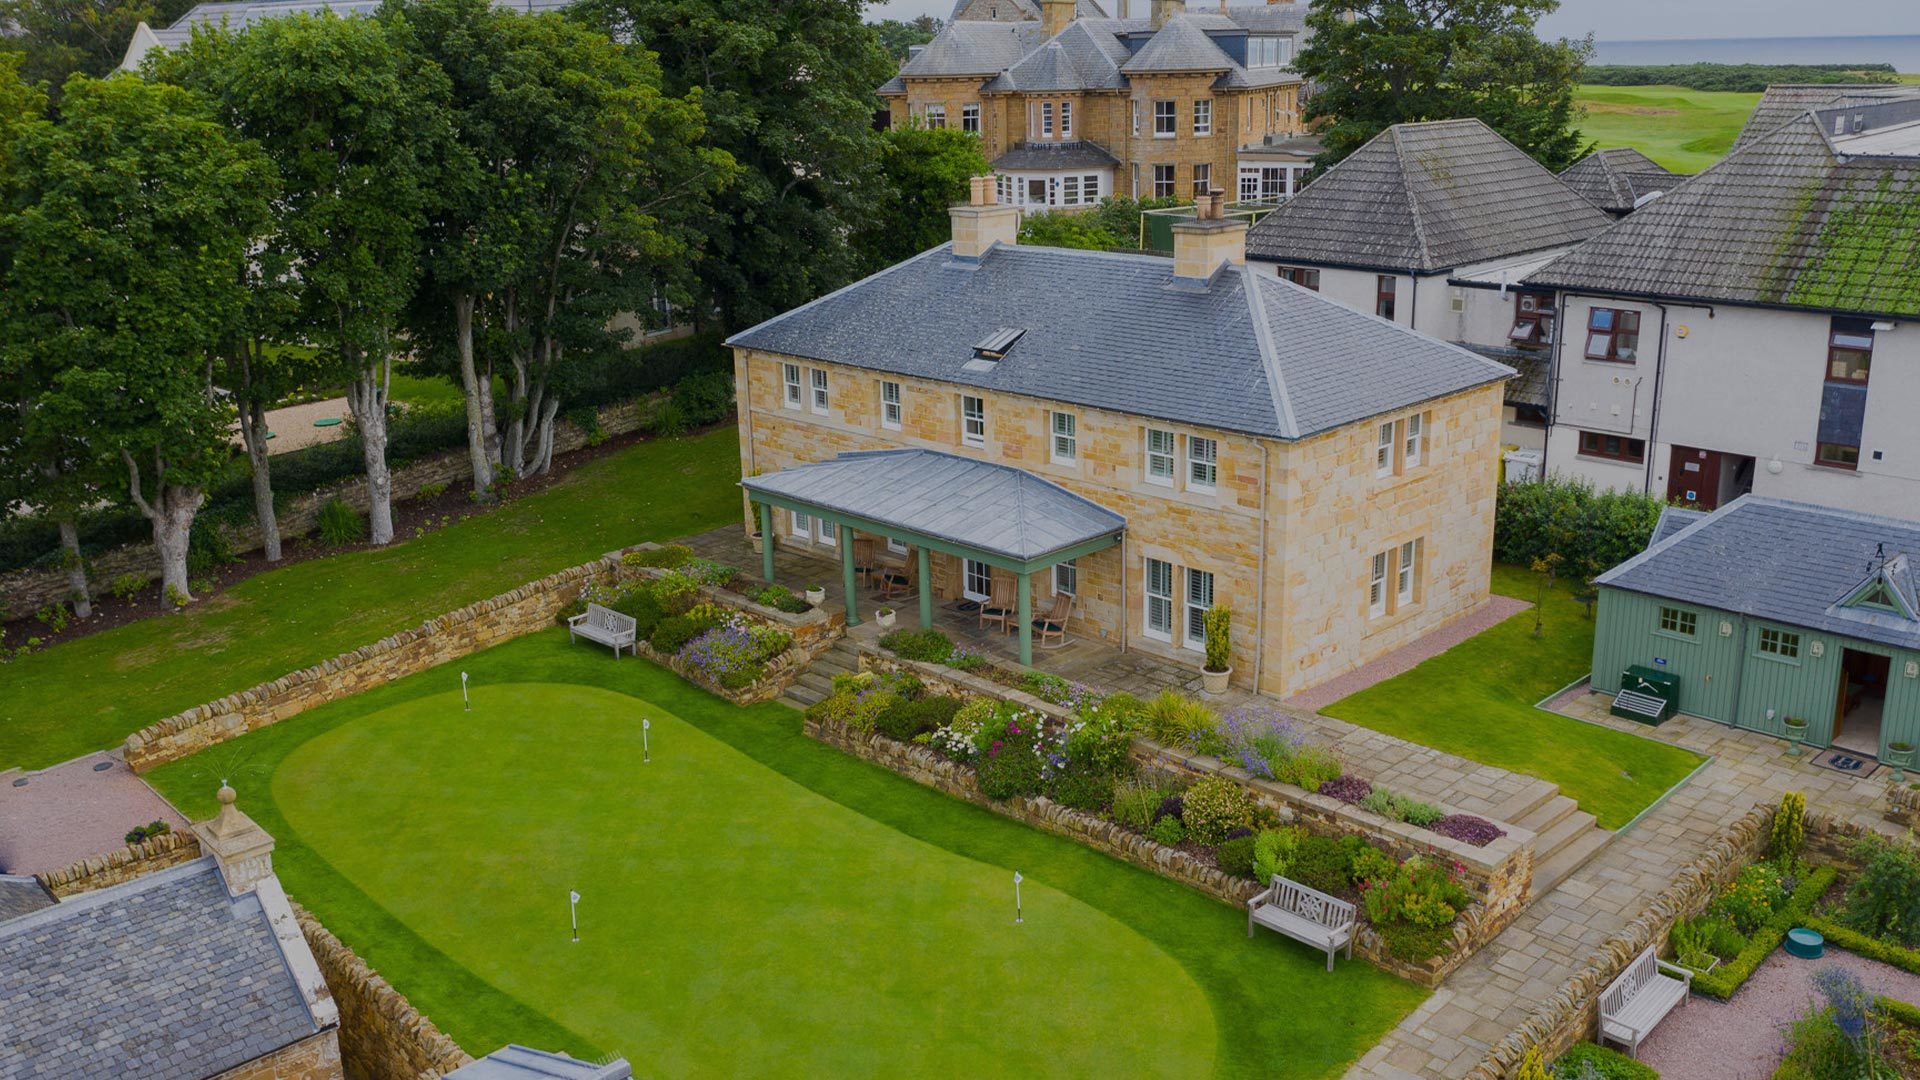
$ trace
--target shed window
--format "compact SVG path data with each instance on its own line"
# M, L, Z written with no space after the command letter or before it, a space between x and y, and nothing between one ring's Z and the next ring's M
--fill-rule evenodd
M1659 609L1659 626L1662 632L1691 638L1696 635L1697 625L1697 616L1695 612L1664 606Z
M1797 659L1800 653L1800 634L1772 628L1761 628L1758 637L1758 650L1761 654L1787 660Z

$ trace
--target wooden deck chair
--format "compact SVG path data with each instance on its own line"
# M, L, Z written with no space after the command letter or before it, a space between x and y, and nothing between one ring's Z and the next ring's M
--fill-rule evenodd
M990 624L997 624L1003 633L1012 631L1012 618L1017 617L1017 606L1016 584L1010 576L1000 573L993 573L991 581L989 599L980 606L978 626L983 628Z
M870 538L853 539L853 561L856 578L863 583L870 584L875 580L881 568L876 556L876 541Z
M909 547L907 551L904 564L899 566L883 565L879 566L880 598L884 600L893 600L907 597L913 593L915 584L913 567L917 565L915 548Z
M1038 636L1038 644L1044 648L1064 646L1066 630L1074 601L1072 594L1056 593L1051 607L1048 612L1032 621L1032 627Z

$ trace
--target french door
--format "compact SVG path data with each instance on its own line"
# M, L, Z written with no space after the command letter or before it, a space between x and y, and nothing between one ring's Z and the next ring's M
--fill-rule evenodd
M978 602L984 602L990 599L992 580L992 570L988 564L965 558L963 562L963 574L962 591L965 598Z

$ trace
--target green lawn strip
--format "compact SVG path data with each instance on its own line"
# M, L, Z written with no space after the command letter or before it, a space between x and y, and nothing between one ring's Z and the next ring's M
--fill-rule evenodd
M1627 146L1637 149L1658 163L1676 172L1697 173L1724 158L1761 95L1755 93L1703 91L1668 85L1640 86L1580 85L1576 91L1576 103L1587 110L1579 125L1582 136L1603 148Z
M1422 1000L1427 992L1359 963L1344 963L1330 976L1312 951L1267 934L1248 941L1243 916L1225 905L1119 861L931 791L802 736L797 713L776 704L740 710L693 688L654 664L612 659L571 646L557 630L466 658L458 667L471 673L480 709L490 686L541 681L603 686L651 703L800 785L864 817L940 849L1006 870L1018 869L1037 887L1055 889L1129 926L1178 963L1204 991L1216 1026L1216 1075L1336 1076ZM530 1041L516 1026L527 1004L498 1003L507 993L472 991L474 976L408 934L393 940L380 935L390 915L347 883L275 804L287 782L264 783L299 746L362 718L458 685L450 665L310 713L155 772L154 781L194 816L211 813L216 773L226 769L243 791L241 804L281 840L276 860L289 889L468 1049L482 1049L508 1038ZM739 865L739 893L776 886L780 866ZM485 889L487 874L463 871L461 852L448 853L448 888ZM991 1028L997 1002L986 998L946 1003ZM1054 990L1069 1026L1076 998L1097 988L1064 985ZM567 717L554 715L541 738L566 738ZM461 773L444 779L461 790L488 780ZM1151 1003L1144 1002L1140 1024L1155 1024ZM725 861L727 848L707 850L704 857ZM369 771L382 768L379 756L365 754ZM393 843L405 843L406 829L393 826Z
M1541 609L1542 636L1533 637L1534 611L1523 611L1402 674L1337 701L1322 711L1328 715L1472 760L1551 781L1608 829L1618 829L1704 760L1690 750L1536 709L1536 703L1587 673L1591 664L1593 625L1562 583L1549 593ZM1493 592L1532 601L1537 592L1531 573L1503 564L1494 568Z
M1736 956L1718 965L1710 972L1696 972L1691 983L1693 991L1722 1000L1728 999L1751 976L1754 971L1783 941L1788 931L1804 924L1813 906L1832 884L1838 872L1832 867L1821 867L1810 870L1783 907L1749 937L1749 944Z
M691 438L644 442L582 466L552 487L419 538L296 564L254 576L176 616L144 620L40 651L8 664L0 684L0 766L41 767L113 745L133 731L162 717L310 665L624 545L703 531L739 514L737 432L730 427Z

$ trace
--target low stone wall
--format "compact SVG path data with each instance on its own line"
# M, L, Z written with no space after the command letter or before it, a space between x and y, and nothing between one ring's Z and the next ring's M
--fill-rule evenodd
M1697 915L1744 866L1765 854L1774 808L1758 805L1722 832L1636 919L1610 937L1516 1028L1488 1051L1481 1061L1467 1075L1470 1080L1500 1080L1515 1075L1528 1048L1538 1045L1549 1062L1598 1030L1597 1002L1604 989L1648 944L1663 943L1674 922ZM1810 837L1818 827L1815 815L1808 814Z
M60 899L126 882L149 873L195 860L202 854L195 835L183 829L156 836L146 841L78 862L68 867L35 875L40 884L53 896Z
M0 616L21 616L68 597L68 588L64 571L48 568L27 568L0 574ZM364 514L370 504L364 477L354 476L288 500L277 519L283 539L306 535L316 528L320 508L338 498ZM397 503L416 497L422 489L441 483L458 489L469 486L472 474L467 449L461 447L392 470L392 500ZM146 583L159 578L157 558L150 543L137 543L107 551L87 559L90 579L97 590L121 575L134 574ZM600 429L610 437L640 430L657 409L663 395L655 394L636 401L603 407L598 413ZM250 516L245 522L220 526L223 534L236 551L254 551L262 546L261 532ZM563 419L555 425L555 454L570 452L586 446L587 432Z
M1888 787L1886 796L1888 808L1885 815L1886 819L1910 828L1920 825L1920 790L1906 785Z
M573 602L587 584L612 579L619 565L617 553L557 573L462 608L337 657L158 721L127 737L125 759L136 772L142 772L319 706L421 671L552 625L558 610Z
M352 1074L386 1080L432 1080L474 1060L411 1005L409 1001L296 902L292 908L307 943L316 960L340 1014L339 1054Z
M326 1030L215 1076L212 1080L340 1080L344 1076L342 1058L336 1031Z

